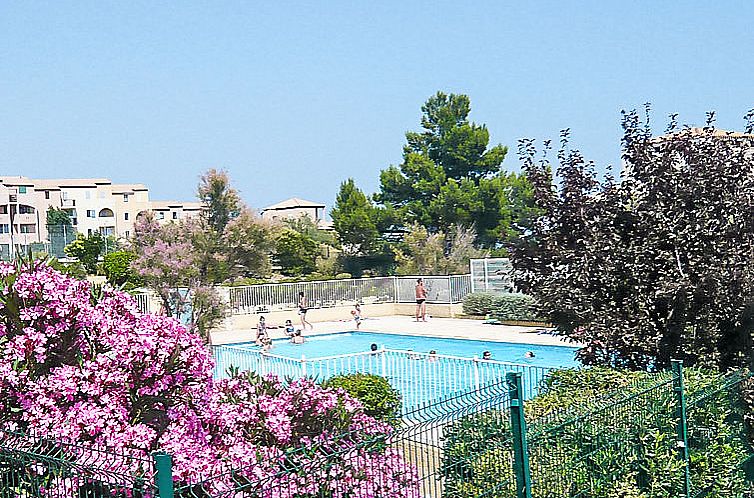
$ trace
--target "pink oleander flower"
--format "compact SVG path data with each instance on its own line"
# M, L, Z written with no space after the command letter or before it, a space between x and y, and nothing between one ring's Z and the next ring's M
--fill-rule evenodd
M141 314L130 295L105 287L99 300L93 300L90 284L66 276L39 262L20 268L0 262L0 292L7 303L0 307L0 431L18 431L73 443L71 459L134 478L113 491L113 496L127 497L138 479L152 481L151 451L160 450L173 455L175 485L197 484L209 494L229 492L241 483L266 497L299 497L329 491L333 497L418 497L416 471L393 449L374 450L366 441L389 438L392 428L365 415L360 404L340 390L326 389L307 378L287 383L273 376L263 378L246 372L218 382L213 381L214 359L204 340L170 317ZM84 482L74 477L55 477L52 473L47 491L54 496L74 496ZM48 472L43 463L31 467L35 474ZM30 444L15 436L14 444ZM213 474L221 477L201 482Z

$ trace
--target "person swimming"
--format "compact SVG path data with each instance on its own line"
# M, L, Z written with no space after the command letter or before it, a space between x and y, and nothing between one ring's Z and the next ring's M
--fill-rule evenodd
M482 360L492 360L492 355L490 351L484 351L482 356Z
M534 352L532 351L527 351L524 355L525 358L535 358L536 356Z
M290 342L294 344L304 344L306 340L305 339L302 335L302 330L298 329L291 338Z

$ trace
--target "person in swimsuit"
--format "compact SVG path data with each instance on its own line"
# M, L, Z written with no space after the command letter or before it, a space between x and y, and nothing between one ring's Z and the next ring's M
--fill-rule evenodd
M260 316L258 326L257 324L256 344L262 346L265 338L268 338L268 334L266 329L266 325L264 316Z
M423 283L423 278L417 279L417 284L415 288L416 306L416 322L422 321L426 322L426 290Z
M302 334L301 330L296 330L294 335L291 337L290 342L294 344L304 344L305 340L305 339Z
M288 337L292 337L294 335L295 331L291 320L286 320L285 325L285 333Z
M306 315L308 308L308 304L307 300L303 291L299 292L299 301L298 305L299 309L298 313L301 319L301 323L304 331L308 325L312 331L314 326L306 320Z
M357 330L360 328L361 320L361 311L360 306L358 303L355 305L355 309L351 311L351 313L355 322Z

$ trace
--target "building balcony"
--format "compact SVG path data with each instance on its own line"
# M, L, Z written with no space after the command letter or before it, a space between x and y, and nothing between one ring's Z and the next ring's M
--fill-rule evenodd
M24 214L16 214L14 217L14 224L37 224L37 214L33 213L26 213Z
M64 208L75 208L76 206L76 200L74 199L62 199L61 202L61 207Z

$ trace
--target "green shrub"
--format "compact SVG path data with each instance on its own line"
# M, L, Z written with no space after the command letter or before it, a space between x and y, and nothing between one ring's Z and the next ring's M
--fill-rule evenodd
M489 314L492 309L494 301L496 296L488 293L470 293L463 298L463 311L465 315L480 316L485 316Z
M366 414L378 420L394 424L398 424L401 407L401 397L399 392L391 386L386 378L370 374L356 373L332 377L322 384L327 387L341 388L362 403Z
M491 294L485 293L472 293L465 297L463 303L463 310L466 315L486 316L503 321L542 321L541 317L537 314L536 303L532 297L525 294L517 293Z
M676 395L667 375L593 368L555 371L541 386L541 394L525 402L529 451L535 498L551 496L587 496L597 498L669 498L679 496L683 477L683 463L678 457L677 440ZM709 497L748 496L752 489L740 464L753 453L750 428L744 421L748 410L743 403L746 385L716 391L727 382L718 373L699 369L685 369L691 477L697 490L706 488ZM444 449L442 466L447 498L482 497L487 490L495 489L495 496L516 496L512 467L513 450L508 411L488 410L458 420L443 428Z
M122 286L129 288L139 287L140 283L138 276L130 267L131 262L135 259L135 253L128 251L116 251L103 256L102 271L110 284L117 287Z

